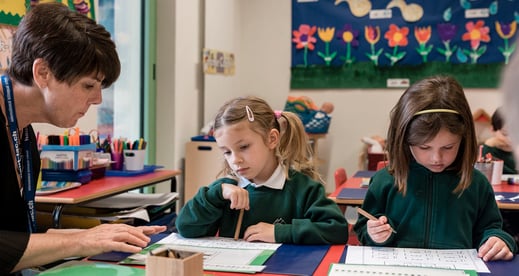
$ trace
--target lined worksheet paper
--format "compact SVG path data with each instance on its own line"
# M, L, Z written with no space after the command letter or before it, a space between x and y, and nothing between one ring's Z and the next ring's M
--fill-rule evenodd
M149 252L167 248L179 251L191 251L203 253L203 270L223 271L249 273L261 272L265 268L264 263L282 244L276 243L263 243L261 242L255 243L242 240L235 240L232 238L214 237L192 238L185 238L176 233L173 233L147 248L139 253L132 255L119 263L126 264L144 264Z
M482 260L478 257L476 249L429 249L407 248L379 247L359 246L348 246L345 264L352 264L377 265L395 265L402 266L425 267L465 270L474 270L478 272L490 272L488 268Z
M242 239L236 240L232 238L220 237L212 237L194 238L196 239L189 238L185 238L176 233L173 233L156 243L163 244L169 244L190 246L199 247L225 248L236 249L246 249L269 250L275 250L283 244L280 243L248 242Z
M414 267L394 266L368 265L342 264L332 264L328 276L361 276L380 275L403 276L464 276L471 275L477 276L476 271L452 270L433 268Z

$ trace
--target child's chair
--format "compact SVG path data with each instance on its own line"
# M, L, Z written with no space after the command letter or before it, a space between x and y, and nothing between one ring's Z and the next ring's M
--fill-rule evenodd
M383 161L379 161L377 164L376 169L377 171L387 166L389 162L390 161L384 160Z
M341 167L341 168L336 169L334 176L335 182L335 187L336 189L346 182L347 178L347 174L344 168Z
M345 169L341 167L336 169L334 174L335 186L337 190L342 184L344 184L347 180L347 174ZM353 224L349 224L348 226L349 232L348 246L349 245L359 245L359 242L354 231L353 230ZM340 205L339 207L346 217L346 213L348 209L349 213L353 210L354 210L352 206L348 206Z

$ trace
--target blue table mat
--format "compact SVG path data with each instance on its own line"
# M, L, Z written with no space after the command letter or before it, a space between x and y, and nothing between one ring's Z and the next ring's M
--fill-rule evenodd
M154 172L157 169L162 168L165 166L155 165L144 165L144 168L141 170L132 171L122 170L108 170L105 172L105 176L133 176L145 174Z

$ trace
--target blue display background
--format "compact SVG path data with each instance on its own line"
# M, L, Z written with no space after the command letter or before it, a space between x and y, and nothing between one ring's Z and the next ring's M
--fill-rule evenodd
M359 0L332 0L304 1L292 0L291 65L292 69L291 88L300 88L386 87L385 78L397 78L410 73L411 82L429 74L442 73L460 76L462 84L469 87L496 87L501 69L506 60L502 52L506 48L511 54L515 51L519 20L519 0L503 0L499 1L479 0L457 0L413 1L395 0L391 1ZM392 2L396 3L400 2L399 7L390 8L393 17L384 19L370 19L369 13L360 17L353 14L349 6L362 2L371 4L371 10L383 10ZM489 42L481 41L475 51L471 47L471 41L461 39L468 31L465 25L470 22L475 25L477 21L483 21L483 27L489 28ZM392 23L399 28L407 27L409 31L406 37L408 42L406 46L389 47L389 40L384 37ZM449 44L451 48L456 48L449 60L439 50L446 49L437 27L440 23L453 25L457 29ZM302 24L317 28L312 36L317 40L313 43L314 48L296 48L299 29ZM425 44L425 48L432 48L425 58L416 51L420 46L415 35L415 27L426 28L430 26L431 30L430 38ZM368 56L373 50L365 35L365 26L380 27L380 38L374 45L375 52L381 51L375 64ZM416 4L423 8L423 16L415 22L404 20L401 6ZM350 62L346 62L348 46L340 36L346 25L358 34L355 38L358 44L350 43ZM334 35L328 45L328 54L326 50L326 44L318 33L318 29L334 28ZM466 10L488 9L489 17L465 18ZM353 75L368 76L373 79L369 82L357 81ZM404 56L392 64L388 55L400 54ZM322 56L336 54L328 65ZM479 51L480 55L475 59L471 59L470 52ZM501 36L498 30L496 24L501 27ZM308 36L302 36L300 40L306 40Z
M427 44L434 46L428 57L428 61L445 61L445 57L435 49L444 47L437 30L437 23L451 23L457 26L456 34L450 44L470 51L470 41L462 41L462 35L467 32L465 24L470 21L483 20L490 31L490 43L481 42L480 47L486 45L488 50L478 59L478 63L493 63L504 62L504 57L497 47L504 47L504 41L497 33L495 25L496 21L507 24L513 21L519 21L519 1L512 0L496 1L481 0L477 1L465 1L473 9L488 8L497 2L497 13L486 18L465 19L465 9L461 6L464 1L445 0L407 1L407 4L415 3L421 5L425 14L418 22L406 22L403 18L399 8L391 8L393 18L385 19L369 19L369 15L358 17L354 16L350 10L349 5L346 1L322 0L315 2L300 2L292 0L292 31L297 30L301 24L306 24L320 28L335 27L335 36L330 44L330 52L337 52L337 57L332 61L331 66L341 66L345 63L338 58L346 54L346 46L342 39L337 39L337 33L341 31L346 24L350 24L353 30L358 31L358 47L351 47L351 53L357 62L370 60L366 55L370 51L370 45L364 37L364 26L380 26L380 39L376 45L376 50L383 48L383 53L379 58L379 66L390 66L390 61L383 55L393 51L384 35L388 30L390 24L409 28L408 43L407 47L399 47L398 51L407 53L396 65L414 65L423 63L422 58L415 49L419 46L414 34L414 28L430 26L432 30L431 37ZM308 64L325 64L324 60L316 53L325 51L325 44L315 32L314 36L317 40L314 51L308 51ZM303 64L303 50L295 47L296 43L292 42L292 66L298 66ZM372 9L384 9L390 1L379 1L371 0ZM470 58L465 62L460 61L455 55L451 58L450 63L470 63ZM444 20L444 14L450 8L452 17L449 22ZM517 35L517 30L514 36L510 41L511 45Z

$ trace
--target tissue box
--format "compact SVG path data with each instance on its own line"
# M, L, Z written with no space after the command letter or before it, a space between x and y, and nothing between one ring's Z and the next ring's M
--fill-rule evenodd
M42 150L40 157L42 162L41 167L42 169L59 170L76 170L89 169L93 162L93 157L96 150L96 144L85 144L87 145L72 146L46 145L42 146Z
M149 276L169 275L190 276L196 276L203 275L203 253L200 252L184 251L166 248L160 248L155 250L151 256L147 256L146 261L146 275Z

